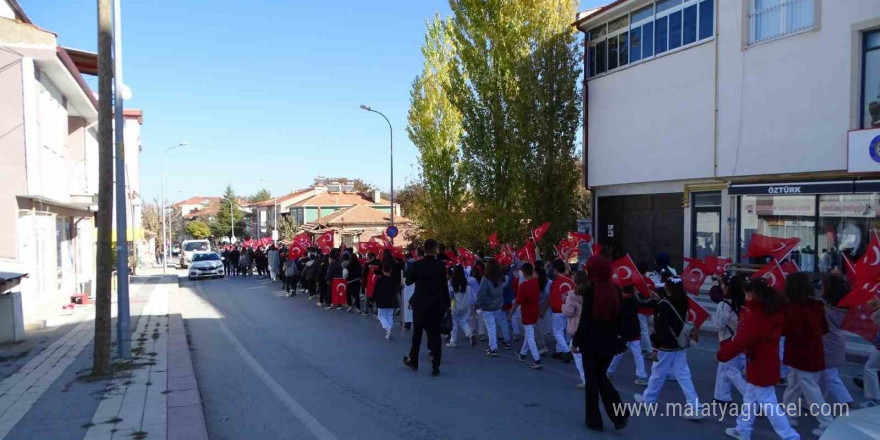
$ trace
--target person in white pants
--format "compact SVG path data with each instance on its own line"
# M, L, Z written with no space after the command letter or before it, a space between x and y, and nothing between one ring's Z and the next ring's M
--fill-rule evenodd
M745 278L740 276L732 276L722 279L720 285L723 297L718 304L712 318L712 322L718 329L719 340L722 345L729 343L735 335L739 320L739 314L745 304ZM736 388L741 395L745 395L746 382L742 376L746 363L746 357L742 353L727 362L719 362L717 366L714 393L714 400L729 402L733 401L732 388Z
M691 375L687 361L687 354L686 350L671 351L661 351L658 352L658 361L653 363L651 375L648 381L647 388L643 394L636 394L635 401L641 403L652 403L656 402L658 398L666 379L667 375L673 375L676 379L684 394L686 403L690 408L695 409L701 408L698 396L692 381Z
M577 286L575 290L567 295L562 310L567 319L567 325L566 332L570 339L572 338L577 331L582 311L583 295L588 285L587 275L583 272L577 272L574 277L573 280ZM575 353L571 350L575 365L581 381L576 385L580 389L585 388L585 379L582 353ZM573 348L570 342L570 348Z
M743 409L737 421L735 431L740 436L735 436L730 430L726 431L728 435L735 438L747 440L751 438L754 423L759 414L766 416L771 425L782 440L800 440L800 436L789 423L784 414L783 408L779 406L774 386L761 387L748 383L743 398Z
M452 272L452 277L449 283L449 289L453 299L453 308L452 312L453 326L450 336L450 340L446 346L452 348L457 347L457 336L460 329L473 347L476 343L476 339L471 330L468 320L468 315L470 307L470 287L465 276L463 267L460 265L455 265Z
M880 406L880 380L878 380L878 371L880 371L880 349L871 354L864 366L863 373L864 392L865 402L861 405L864 407L871 407ZM879 313L875 312L875 316Z
M637 385L647 385L647 378L644 355L641 348L641 343L638 339L625 343L631 352L634 360ZM613 375L625 355L625 352L615 356L608 368L607 373L609 376Z
M552 314L552 329L554 338L556 341L556 351L557 357L567 356L570 351L570 340L566 337L567 319L561 312Z
M851 404L854 400L840 377L839 369L844 367L846 363L847 337L846 333L841 327L847 310L835 306L849 292L849 288L842 276L830 275L823 279L823 299L825 303L825 315L829 332L823 336L823 343L825 358L825 369L820 376L818 382L824 398L830 398L838 403Z
M394 310L399 307L399 302L397 292L400 284L391 275L394 269L393 263L388 259L382 263L381 269L381 273L375 283L373 291L373 299L377 308L378 319L385 331L385 339L390 341L393 326Z

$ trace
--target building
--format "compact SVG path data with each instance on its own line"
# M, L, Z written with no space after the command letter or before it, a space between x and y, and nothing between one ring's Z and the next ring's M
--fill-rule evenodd
M636 261L652 261L656 251L670 253L674 266L680 267L684 256L722 255L742 262L752 234L802 238L793 257L805 271L826 271L840 262L834 248L861 254L868 239L868 229L880 226L880 6L877 0L622 0L579 14L574 24L585 35L584 132L585 183L593 190L595 235L601 244L619 254L630 253Z
M359 241L367 241L373 237L381 237L390 223L389 210L380 210L365 204L356 204L351 206L337 210L314 221L309 224L311 234L316 237L329 230L335 231L334 238L334 246L353 247ZM413 227L413 222L405 217L395 216L394 222L399 231L399 235L395 240L395 245L403 246L408 245L407 234Z
M66 50L58 45L55 34L35 26L15 1L3 0L0 4L0 76L0 169L4 182L0 197L0 270L29 273L19 286L24 323L40 328L62 311L62 305L70 303L72 295L93 289L96 231L94 227L97 187L97 108L95 99Z
M220 205L221 197L207 196L194 196L185 200L172 204L172 208L179 208L182 217L186 220L192 220L199 217L210 216L216 214Z

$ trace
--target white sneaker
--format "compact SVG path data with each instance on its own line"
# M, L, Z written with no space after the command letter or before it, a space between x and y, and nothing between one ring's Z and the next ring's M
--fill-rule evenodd
M647 386L648 384L648 379L644 378L636 378L634 382L635 385L642 386Z
M392 329L388 329L387 331L386 329L385 339L387 340L391 340Z
M549 350L545 347L539 350L539 355L547 355L549 354Z
M457 346L458 345L454 342L450 342L446 344L446 347L452 348L456 348Z
M706 417L703 414L702 409L702 405L696 409L693 413L683 416L684 420L697 421L702 420Z
M638 393L634 394L634 401L637 403L645 403L645 400L642 394Z
M581 390L585 389L585 385L587 385L583 382L576 384L577 389Z
M739 440L750 440L749 438L743 435L738 431L734 428L728 428L725 430L725 434L730 437Z

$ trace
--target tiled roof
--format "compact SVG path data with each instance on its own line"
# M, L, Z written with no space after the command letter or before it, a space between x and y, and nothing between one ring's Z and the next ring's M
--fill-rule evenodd
M210 197L198 196L194 196L187 199L173 204L172 206L176 207L184 205L201 205L206 202L209 204L215 204L220 202L221 198L219 197Z
M249 206L256 207L271 207L275 204L281 204L287 201L296 197L300 196L305 193L314 190L311 188L304 189L300 189L283 196L277 198L255 203Z
M385 200L381 200L377 203L366 195L359 193L347 193L325 192L303 200L292 205L296 207L313 206L344 206L363 205L367 206L372 205L387 205L389 202Z
M389 223L390 219L389 214L380 210L364 205L354 205L317 219L315 223L333 226L358 225L383 225ZM408 224L413 223L409 219L399 216L395 216L395 224Z

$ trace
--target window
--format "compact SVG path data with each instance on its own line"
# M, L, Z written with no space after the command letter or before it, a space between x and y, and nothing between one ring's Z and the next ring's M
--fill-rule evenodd
M794 33L812 28L814 23L814 0L750 0L749 22L750 34L749 44L754 44L774 38Z
M588 75L592 77L673 50L689 46L714 36L714 0L660 0L593 28L587 33L590 43L587 49Z
M721 192L714 192L702 192L693 194L692 235L692 244L691 255L699 259L704 259L710 255L720 256L721 234Z
M842 270L841 254L846 254L854 260L862 255L868 243L870 228L877 228L880 215L877 204L880 199L876 193L863 194L823 195L819 196L819 217L820 233L817 244L818 257L818 271L825 273L835 269Z
M864 35L864 45L862 83L862 128L880 128L880 31L874 31Z
M740 244L739 253L740 261L744 263L761 264L765 262L766 258L744 258L753 233L774 237L787 238L797 237L801 239L791 256L803 271L814 271L816 230L816 196L808 196L742 196L740 202Z

